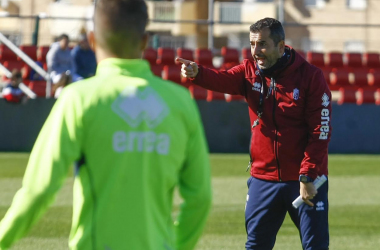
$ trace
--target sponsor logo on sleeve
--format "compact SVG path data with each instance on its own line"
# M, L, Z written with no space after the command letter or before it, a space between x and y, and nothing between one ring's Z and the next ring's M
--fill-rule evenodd
M329 111L328 109L322 109L321 114L321 125L320 130L321 132L319 138L320 140L324 140L328 139L328 134L330 129L329 122L330 122Z
M329 96L325 93L324 93L321 99L322 99L322 106L326 107L321 111L321 125L320 130L321 132L319 138L321 140L326 140L328 139L328 135L330 128L329 124L330 120L329 113L330 115L330 111L326 108L328 107L330 103Z
M329 97L325 92L322 97L322 104L325 108L326 107L330 104Z

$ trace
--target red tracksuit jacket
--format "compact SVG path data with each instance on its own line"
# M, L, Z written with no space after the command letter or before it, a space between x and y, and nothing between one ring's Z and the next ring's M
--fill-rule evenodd
M251 126L257 118L260 96L261 84L264 84L263 112L259 125L251 129L251 156L252 160L251 175L259 179L274 181L283 181L298 180L300 174L305 174L314 179L319 175L328 175L328 145L331 134L331 93L320 69L310 64L289 46L291 57L286 68L274 75L273 79L276 84L276 88L267 98L267 93L271 82L270 78L261 79L254 61L246 60L241 64L226 71L219 71L205 68L199 65L199 74L191 80L196 84L210 90L235 95L244 95L248 104Z

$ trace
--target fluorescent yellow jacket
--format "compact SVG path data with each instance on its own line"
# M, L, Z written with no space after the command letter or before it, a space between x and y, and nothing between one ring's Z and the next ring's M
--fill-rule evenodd
M54 200L55 195L62 185L72 164L76 163L74 187L73 216L69 245L70 249L91 250L182 250L193 249L202 232L211 204L210 172L207 148L204 134L196 104L185 89L173 83L160 79L152 74L146 61L141 60L107 59L99 63L95 77L69 85L63 91L53 108L37 139L31 154L21 189L17 193L9 210L0 224L0 249L7 249L18 239L24 236L47 208ZM175 223L172 218L173 191L177 185L183 200Z

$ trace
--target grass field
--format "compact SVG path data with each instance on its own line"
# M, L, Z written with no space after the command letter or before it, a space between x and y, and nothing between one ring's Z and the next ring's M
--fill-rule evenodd
M380 155L330 155L329 167L330 171L329 182L330 224L331 250L371 250L380 249ZM210 156L212 167L213 181L213 207L204 233L198 245L197 250L244 249L245 238L244 217L244 208L246 196L246 181L249 176L245 171L248 160L248 155L224 154L214 154ZM71 221L72 192L71 194L72 178L68 178L55 203L24 239L18 242L12 249L17 250L56 250L67 249L67 242ZM17 153L0 153L0 218L2 218L10 204L14 194L20 186L22 178L29 155ZM275 250L293 250L302 249L296 228L287 216L278 235Z

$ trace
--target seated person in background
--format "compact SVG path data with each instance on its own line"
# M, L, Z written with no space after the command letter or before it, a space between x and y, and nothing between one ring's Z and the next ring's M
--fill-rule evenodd
M15 69L12 73L12 76L9 83L3 88L2 92L3 98L7 100L9 102L16 103L20 103L25 99L26 101L26 97L22 90L19 87L19 85L22 81L22 75L20 71Z
M72 51L71 50L71 55L76 67L76 73L82 77L84 78L88 78L95 75L97 64L95 54L93 50L91 49L89 44L87 38L86 34L81 34L79 40L78 45L74 47Z
M54 97L57 98L58 98L63 88L72 83L72 78L70 72L71 71L66 71L66 72L61 74L60 80L54 85L53 86Z
M58 38L58 42L53 43L46 57L47 61L48 70L50 74L51 79L54 84L58 83L62 74L69 70L71 73L74 82L82 79L83 78L76 74L75 64L72 59L70 50L68 46L69 44L69 38L67 34L63 34Z

